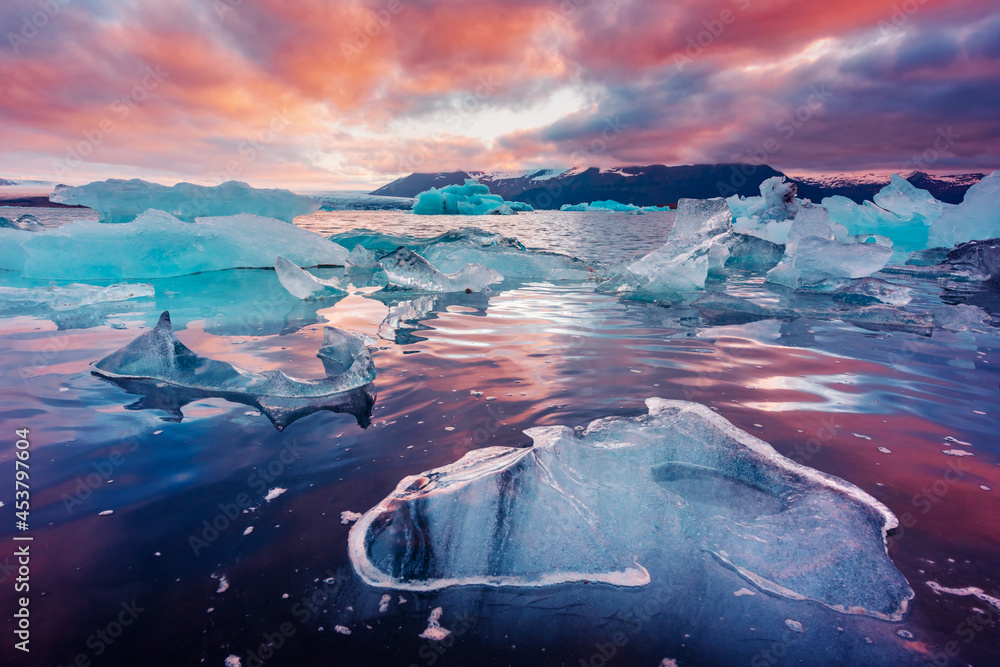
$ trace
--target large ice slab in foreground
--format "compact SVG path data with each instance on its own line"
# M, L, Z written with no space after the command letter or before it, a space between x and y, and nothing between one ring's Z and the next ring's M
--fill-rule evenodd
M291 223L296 216L314 213L321 205L310 198L282 189L257 189L239 181L229 181L215 187L208 187L187 183L166 186L137 179L126 180L109 179L76 187L58 185L50 198L51 202L86 206L99 212L101 223L121 223L133 220L148 209L164 210L179 219L189 222L201 217L249 214L272 218Z
M586 581L641 587L660 577L676 583L704 572L703 553L711 554L720 568L730 568L759 589L790 599L815 601L841 612L898 621L905 612L914 592L886 554L885 536L898 522L886 507L852 484L788 460L766 443L738 429L703 405L650 397L648 415L634 418L606 418L592 422L583 433L560 425L526 430L535 444L526 448L491 447L470 452L454 464L403 479L389 496L365 514L349 532L349 553L354 568L367 584L382 588L425 591L460 585L501 586L541 586Z
M323 344L317 355L325 365L326 377L315 379L296 379L279 370L258 372L241 369L228 363L201 356L184 345L173 333L169 313L164 312L156 326L124 347L92 365L92 373L120 384L133 393L155 393L160 404L172 400L181 405L198 397L213 396L257 407L280 429L295 419L318 410L349 412L365 399L357 394L375 379L375 369L369 347L375 344L375 339L332 327L325 327ZM153 386L136 390L134 384L144 382ZM369 409L374 399L372 394L368 404Z
M467 291L478 292L495 283L503 282L503 275L480 264L467 264L457 271L450 274L442 273L424 258L405 247L401 247L380 260L379 265L387 275L390 287L427 292L460 292Z
M161 278L234 268L271 268L279 255L299 266L344 265L348 250L319 235L276 220L247 214L227 217L201 218L195 223L184 222L162 211L148 211L132 222L114 225L80 221L40 232L29 233L12 230L0 230L16 236L17 247L5 247L0 253L4 263L13 265L0 267L23 271L24 277L63 280L117 280Z
M531 206L522 202L507 202L499 195L491 194L488 187L473 179L467 179L463 185L449 185L440 189L432 188L417 195L413 208L413 213L419 215L512 215L520 211L525 212L534 211Z

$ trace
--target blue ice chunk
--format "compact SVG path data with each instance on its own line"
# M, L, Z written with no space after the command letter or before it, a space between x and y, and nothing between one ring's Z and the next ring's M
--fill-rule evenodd
M510 215L522 211L533 211L529 204L518 202L505 202L500 195L491 194L488 187L473 179L467 179L463 185L449 185L440 189L432 188L417 195L416 202L413 206L413 213L419 215L482 215L493 214Z
M151 210L144 213L132 222L112 225L95 222L80 221L30 234L16 230L0 230L0 239L13 234L15 243L0 250L0 259L6 268L22 269L24 277L63 280L123 280L162 278L235 268L271 268L279 255L299 266L343 265L348 255L347 249L313 233L274 219L245 214L225 217L199 218L196 223L184 222L164 212Z

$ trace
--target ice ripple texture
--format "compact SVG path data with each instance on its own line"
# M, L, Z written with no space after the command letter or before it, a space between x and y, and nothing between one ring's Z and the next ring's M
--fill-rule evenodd
M646 402L649 414L633 418L610 417L594 421L582 433L560 425L526 430L535 444L524 448L491 447L470 452L453 464L402 480L391 494L359 520L349 534L350 557L355 570L370 586L425 592L460 585L533 587L584 581L641 587L660 577L673 582L699 572L706 554L768 593L795 600L810 600L842 612L898 621L905 613L914 592L886 554L885 537L898 521L886 507L854 485L786 459L765 442L742 431L703 405L651 397Z

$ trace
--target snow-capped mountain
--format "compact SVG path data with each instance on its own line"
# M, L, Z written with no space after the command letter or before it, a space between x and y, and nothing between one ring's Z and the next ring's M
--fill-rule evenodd
M791 177L799 186L799 196L819 201L824 197L839 195L845 196L859 203L865 200L871 200L873 196L889 183L894 171L875 172ZM927 190L936 198L947 203L960 203L969 187L980 181L985 175L980 173L939 176L917 171L910 171L899 174L916 187Z
M474 178L508 200L527 202L537 209L554 209L564 205L608 199L640 206L659 206L676 203L681 198L709 198L736 194L747 196L759 194L759 185L766 178L786 175L766 165L720 164L673 166L655 165L618 167L607 169L591 168L545 169L516 172L502 171L464 171L440 173L414 173L373 191L372 195L412 197L430 188L463 183L466 178ZM869 200L891 180L892 171L787 178L797 183L800 196L818 202L828 196L843 195L857 202ZM920 172L908 172L903 176L916 186L927 190L941 201L959 203L969 187L983 178L983 174L936 176Z

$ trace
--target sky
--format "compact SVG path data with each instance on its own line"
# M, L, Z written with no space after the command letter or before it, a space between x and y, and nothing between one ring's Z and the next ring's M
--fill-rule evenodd
M868 171L986 172L1000 168L1000 4L993 0L853 0L817 2L778 0L175 0L4 0L0 7L0 177L78 184L111 177L211 184L229 180L302 189L370 189L414 171L492 170L724 162L763 162L794 175Z

